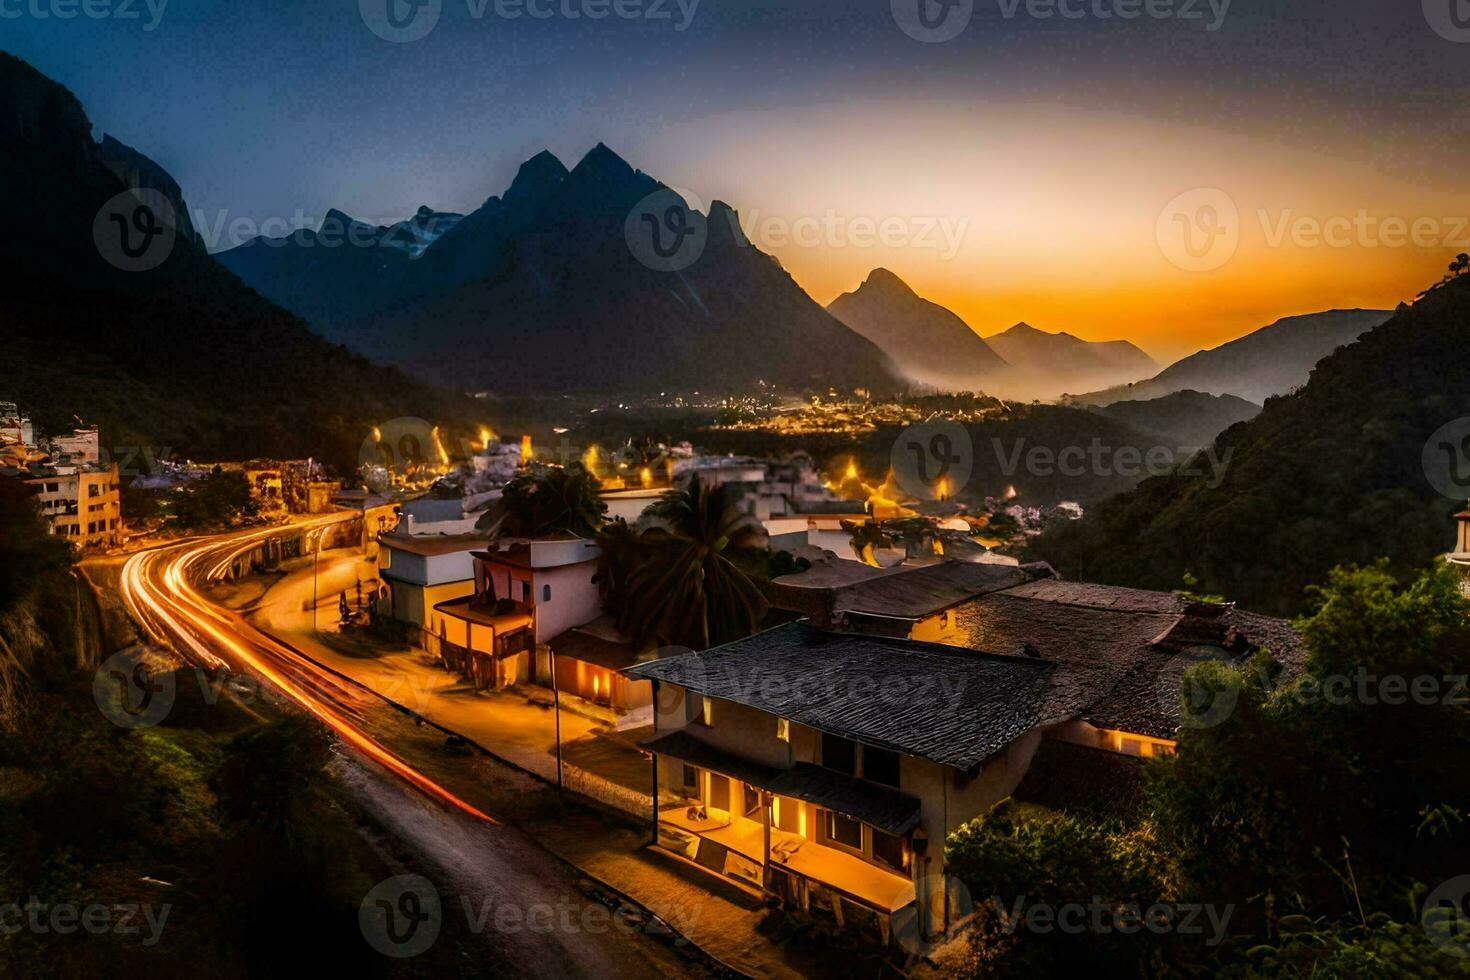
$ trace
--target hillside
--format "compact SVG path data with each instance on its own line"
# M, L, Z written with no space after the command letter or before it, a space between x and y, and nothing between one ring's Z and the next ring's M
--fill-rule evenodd
M991 388L997 376L1005 372L1008 365L961 318L945 308L919 296L895 274L882 268L873 270L857 290L838 296L826 309L840 321L881 348L905 376L919 384L943 391L981 391Z
M1149 380L1077 396L1078 403L1103 405L1122 400L1149 400L1183 390L1193 390L1218 395L1230 394L1258 404L1305 384L1312 368L1324 357L1390 318L1392 311L1354 309L1286 317L1234 341L1184 358Z
M373 356L450 385L499 393L542 391L625 393L660 391L747 392L761 383L796 391L852 390L892 391L906 386L883 351L830 316L776 262L745 239L733 210L717 201L703 214L600 144L570 170L545 151L525 163L504 196L491 198L408 263L397 263L369 290L352 293L349 282L290 246L258 252L250 264L230 253L224 257L250 282L276 295L331 336ZM647 239L654 227L672 256L658 256Z
M1155 478L1091 511L1083 521L1054 529L1037 542L1035 552L1072 578L1157 588L1179 587L1187 571L1199 577L1202 591L1219 593L1259 610L1287 613L1302 610L1306 585L1322 582L1333 566L1389 558L1395 571L1408 575L1454 545L1452 514L1465 505L1438 494L1427 480L1423 455L1429 437L1446 424L1470 415L1470 361L1463 355L1470 337L1470 278L1462 276L1425 293L1412 307L1403 307L1388 322L1321 361L1300 391L1267 401L1261 415L1222 434L1215 448L1233 453L1224 481L1216 489L1183 475Z
M1052 398L1063 393L1084 391L1128 382L1153 375L1159 367L1144 351L1126 341L1088 342L1064 332L1049 333L1022 322L1001 333L985 338L988 345L1013 367L1009 389L1023 398Z
M82 107L71 93L13 56L0 53L0 91L8 111L0 115L0 195L10 223L26 233L5 237L0 256L9 273L5 317L9 370L3 396L28 408L42 428L61 429L74 414L101 425L104 445L163 447L201 459L240 459L262 455L323 458L355 470L357 447L373 424L406 414L449 420L466 417L460 402L315 336L299 318L266 301L207 255L186 226L158 236L129 237L145 268L127 272L102 257L103 248L118 262L120 241L108 218L143 220L133 208L141 194L122 212L108 204L133 176L168 199L155 210L185 212L177 184L147 157L112 141L103 154Z
M1261 411L1260 406L1231 395L1214 396L1189 389L1146 401L1122 401L1094 410L1146 432L1156 433L1173 441L1174 446L1203 446L1212 444L1217 436L1231 426L1253 417Z

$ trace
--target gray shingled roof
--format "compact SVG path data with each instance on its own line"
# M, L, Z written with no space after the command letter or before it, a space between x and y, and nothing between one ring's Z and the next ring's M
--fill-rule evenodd
M1304 657L1299 637L1286 621L1235 609L1198 605L1171 593L1044 579L972 600L956 608L957 627L968 634L969 645L1011 654L1028 643L1041 658L1056 663L1043 720L1049 722L1078 717L1101 727L1172 739L1176 737L1181 718L1177 702L1179 678L1185 670L1204 659L1224 656L1239 663L1260 648L1269 648L1291 675L1300 670Z
M1017 566L943 560L929 565L902 566L889 570L869 569L857 563L838 560L834 569L824 565L773 580L765 591L774 606L817 616L829 616L848 612L915 620L930 616L976 596L1012 587L1031 581L1033 574ZM862 569L864 574L856 575L849 569Z
M965 770L972 769L1036 723L1053 665L1036 659L998 656L951 646L859 634L826 632L802 623L791 623L700 653L691 653L638 665L624 672L631 676L671 683L716 698L743 704L818 730Z

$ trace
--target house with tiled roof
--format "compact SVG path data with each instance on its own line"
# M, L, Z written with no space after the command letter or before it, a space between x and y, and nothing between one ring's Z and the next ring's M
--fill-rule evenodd
M1054 666L1038 658L1016 658L877 635L831 632L798 621L711 650L657 659L628 669L628 676L653 682L654 731L643 747L654 756L656 833L659 845L710 871L744 882L803 914L867 931L876 940L944 930L956 917L942 886L944 840L954 829L1010 794L1041 738L1037 730Z
M767 593L808 617L702 653L668 657L628 668L628 677L653 682L654 734L643 746L654 758L656 838L660 845L717 874L744 881L803 914L868 928L876 938L943 932L956 923L942 884L944 839L955 829L1010 796L1057 808L1121 809L1138 798L1141 761L1173 752L1181 724L1212 722L1180 711L1179 692L1183 672L1206 659L1241 664L1267 649L1289 674L1301 670L1301 641L1285 621L1167 593L1061 581L1049 567L963 566L951 563L870 575L820 568L791 593ZM914 638L925 629L940 635L942 643Z

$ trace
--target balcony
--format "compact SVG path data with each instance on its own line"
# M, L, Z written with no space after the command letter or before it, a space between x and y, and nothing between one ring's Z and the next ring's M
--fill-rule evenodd
M528 672L525 654L534 649L533 611L527 604L508 600L496 600L476 595L440 602L433 607L438 616L436 635L440 655L447 667L469 677L480 688L504 688L524 679Z

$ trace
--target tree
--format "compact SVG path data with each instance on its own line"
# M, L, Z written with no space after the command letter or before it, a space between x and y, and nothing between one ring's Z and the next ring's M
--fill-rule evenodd
M477 523L477 529L495 536L536 539L557 536L595 538L603 526L607 509L599 495L600 482L580 463L572 463L565 466L531 465L506 484L502 496Z
M1470 611L1451 569L1441 562L1405 588L1384 564L1335 570L1326 585L1312 590L1316 609L1297 624L1308 656L1302 674L1283 685L1265 655L1239 670L1214 662L1186 673L1184 705L1234 703L1223 723L1182 729L1176 757L1153 769L1148 792L1163 844L1178 857L1186 891L1241 904L1240 922L1269 934L1283 914L1362 918L1375 912L1403 914L1405 897L1413 888L1437 885L1470 846L1470 766L1470 708L1456 685L1470 670Z
M609 543L623 555L607 559L604 587L621 605L610 604L620 629L639 643L654 641L702 650L755 633L768 608L767 600L743 568L765 567L764 531L756 521L740 512L727 488L712 489L696 479L688 489L669 491L647 510L654 525L633 540L621 530Z

